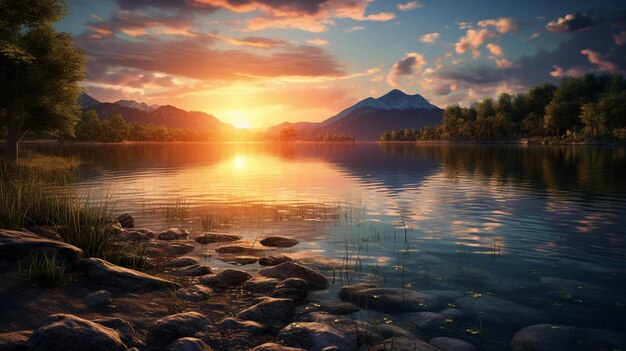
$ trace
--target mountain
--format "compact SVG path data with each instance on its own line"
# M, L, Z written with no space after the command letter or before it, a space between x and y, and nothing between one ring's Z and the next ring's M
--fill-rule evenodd
M101 103L99 101L84 92L79 95L78 100L79 105L81 109L85 109L93 105Z
M150 105L142 102L138 102L134 100L119 100L113 103L121 106L133 108L146 112L151 112L159 108L161 106L156 104Z
M330 134L348 134L354 136L357 140L364 141L377 140L383 132L397 129L430 127L441 123L443 110L431 104L419 94L409 95L397 89L395 89L378 98L369 97L349 107L335 115L319 123L306 122L292 123L287 122L267 129L269 133L278 133L285 128L294 127L299 139L309 139Z

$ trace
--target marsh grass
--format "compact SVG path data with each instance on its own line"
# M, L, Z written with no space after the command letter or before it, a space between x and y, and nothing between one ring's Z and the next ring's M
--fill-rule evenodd
M70 276L63 263L57 260L56 254L49 255L44 253L32 255L24 262L19 262L18 267L18 276L26 279L36 284L49 288L53 288L61 284L70 280Z
M187 306L186 302L182 300L179 298L174 290L170 290L167 298L164 302L165 307L167 308L168 314L175 314L184 312Z
M172 223L181 222L188 218L190 213L190 202L184 198L178 197L173 197L172 199L168 200L164 206L164 216L167 222Z

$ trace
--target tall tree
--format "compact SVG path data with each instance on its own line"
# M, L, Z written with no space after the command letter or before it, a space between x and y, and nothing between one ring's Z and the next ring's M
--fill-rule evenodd
M3 15L0 21L0 103L1 124L6 128L5 160L14 160L18 159L18 149L19 141L27 131L46 132L52 135L72 134L75 123L79 120L80 109L77 103L77 98L80 91L78 84L84 77L84 56L82 52L74 48L69 34L56 32L52 24L61 18L65 9L65 3L60 0L0 0L0 10Z

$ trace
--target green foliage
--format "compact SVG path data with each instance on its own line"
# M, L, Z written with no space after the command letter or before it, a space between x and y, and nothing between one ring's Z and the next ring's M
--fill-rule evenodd
M56 254L48 255L44 253L30 256L26 263L20 261L18 268L18 275L35 283L49 288L53 288L69 280L69 276L62 262L58 262Z
M379 140L384 141L443 140L496 140L517 139L521 137L542 139L551 138L558 140L580 140L585 137L596 140L605 139L626 139L626 82L622 74L614 74L597 76L590 74L579 77L568 77L561 80L558 87L550 84L544 84L530 89L525 93L513 96L506 93L500 94L496 100L488 98L469 107L461 107L457 105L450 105L444 110L442 124L434 128L423 128L418 131L393 131L384 133Z

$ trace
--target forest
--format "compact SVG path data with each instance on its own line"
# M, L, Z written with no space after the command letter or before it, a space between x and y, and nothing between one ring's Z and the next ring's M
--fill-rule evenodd
M473 140L487 141L496 140L517 140L523 138L541 141L587 141L591 140L614 141L626 139L626 82L622 74L614 74L600 75L588 74L578 77L568 77L561 79L558 85L544 84L531 88L527 92L514 95L502 92L496 99L487 98L468 107L462 107L457 104L447 106L443 113L442 125L431 127L388 131L381 135L380 141L448 140L454 141Z

